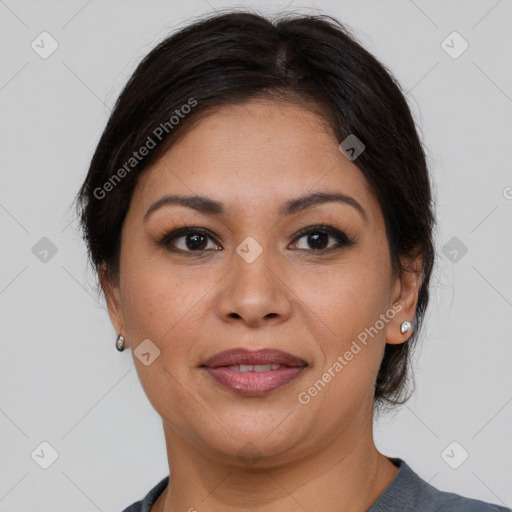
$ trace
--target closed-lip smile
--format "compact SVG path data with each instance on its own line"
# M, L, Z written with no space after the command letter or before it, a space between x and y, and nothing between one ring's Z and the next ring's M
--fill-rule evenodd
M268 348L255 350L249 350L242 347L221 352L207 359L201 366L216 382L239 394L250 396L261 396L288 383L297 377L308 365L303 359L277 349Z

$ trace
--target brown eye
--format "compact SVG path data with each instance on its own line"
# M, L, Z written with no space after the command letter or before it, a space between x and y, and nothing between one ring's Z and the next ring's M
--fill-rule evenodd
M208 243L209 239L215 240L213 237L208 231L201 228L181 228L167 234L158 241L158 244L173 252L189 253L216 250L214 245L213 249L208 247Z
M358 243L354 240L349 238L346 234L331 226L321 225L307 227L297 233L294 239L294 243L295 247L302 251L307 251L318 254L321 254L339 249L346 246L352 246ZM188 255L199 254L212 251L221 250L217 244L215 237L207 230L203 228L195 228L185 227L173 231L164 235L157 243L172 252ZM301 239L305 239L304 243L305 247L296 247ZM213 243L209 246L210 239Z
M347 237L347 235L331 226L320 225L318 226L312 226L302 230L296 235L295 240L297 241L303 238L305 239L304 247L298 247L299 250L308 250L308 247L313 249L313 252L319 252L317 253L327 252L345 246L350 246L355 245L355 241ZM336 243L329 245L329 241L330 238Z
M307 242L312 248L317 249L323 250L328 246L328 242L330 237L330 235L326 233L316 232L310 232L309 234L305 235Z
M207 238L204 234L192 233L179 238L184 238L186 248L192 250L204 250L207 245Z

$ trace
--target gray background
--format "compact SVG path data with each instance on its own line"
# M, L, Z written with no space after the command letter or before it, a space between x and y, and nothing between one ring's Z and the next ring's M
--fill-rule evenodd
M140 59L165 36L192 17L234 3L211 0L192 0L182 3L155 1L0 1L0 31L2 54L0 76L1 135L0 242L0 316L2 331L0 362L0 511L118 511L146 494L168 471L160 418L149 404L138 381L130 351L119 353L114 347L115 336L102 302L94 292L94 277L87 267L86 254L70 207L117 95ZM439 224L436 246L440 261L433 280L433 295L422 344L415 361L416 394L400 411L380 419L375 430L377 445L383 453L404 458L415 471L438 488L512 507L512 390L510 374L512 347L510 321L512 310L512 175L511 171L512 111L512 1L333 1L275 3L272 9L260 2L245 3L267 13L288 7L303 12L328 12L353 28L363 44L389 67L403 85L426 145L434 178ZM43 31L48 31L60 47L45 60L30 47ZM470 46L457 59L449 55L440 44L456 30ZM39 466L51 455L46 440L59 456L46 470ZM447 39L452 53L461 49L461 40ZM58 252L43 253L48 244L49 238ZM466 450L470 457L455 470L462 457Z

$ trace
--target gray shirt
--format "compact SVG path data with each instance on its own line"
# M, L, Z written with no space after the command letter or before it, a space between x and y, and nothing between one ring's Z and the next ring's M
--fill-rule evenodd
M454 493L441 491L432 486L420 477L401 458L389 458L399 469L397 475L378 498L366 512L512 512L510 508L465 497ZM122 512L150 512L152 506L167 486L169 481L169 476L165 476L141 501L135 502Z

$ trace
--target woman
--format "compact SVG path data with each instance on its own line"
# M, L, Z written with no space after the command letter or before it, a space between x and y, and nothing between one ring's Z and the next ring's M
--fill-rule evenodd
M435 489L419 477L402 459L385 456L376 449L372 431L373 416L386 406L404 404L411 346L416 342L429 296L429 282L434 263L433 232L435 222L430 180L422 146L406 102L394 77L333 18L326 16L290 16L271 21L256 14L232 11L201 19L163 41L143 59L118 99L78 197L84 237L107 302L119 349L131 348L139 378L151 404L162 418L170 473L142 499L123 512L230 511L347 511L506 510L500 507Z

